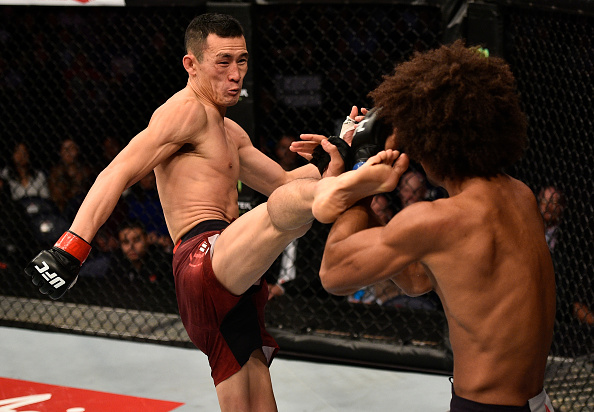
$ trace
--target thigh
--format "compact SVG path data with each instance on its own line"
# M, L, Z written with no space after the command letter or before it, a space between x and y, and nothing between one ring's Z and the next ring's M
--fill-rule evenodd
M229 225L217 239L213 250L212 263L214 273L220 283L232 293L239 295L243 293L260 278L291 241L304 235L311 226L310 224L294 230L282 231L273 226L267 211L267 204L263 203L240 217Z

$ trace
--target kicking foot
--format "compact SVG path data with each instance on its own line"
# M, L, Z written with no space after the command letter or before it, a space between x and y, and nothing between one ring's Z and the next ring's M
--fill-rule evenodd
M395 189L401 176L408 169L409 161L407 156L396 151L386 150L368 159L366 163L357 170L347 172L337 177L322 179L318 182L312 207L312 211L315 218L322 223L333 223L339 215L359 200L376 194L390 192Z

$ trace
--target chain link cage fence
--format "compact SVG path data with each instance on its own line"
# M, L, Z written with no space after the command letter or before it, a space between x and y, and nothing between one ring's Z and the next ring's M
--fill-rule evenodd
M514 70L529 125L530 150L516 169L517 176L531 187L544 205L549 202L545 217L559 220L552 223L550 244L555 267L557 286L557 314L556 331L547 376L547 390L555 395L555 405L562 410L581 411L594 410L594 376L593 372L594 352L594 272L593 268L594 238L593 172L594 168L594 103L594 16L576 12L570 13L505 5L502 9L504 55ZM559 196L550 197L554 190Z
M23 266L40 250L51 246L68 227L89 185L120 149L147 124L154 109L186 84L187 75L181 64L184 30L193 16L213 8L209 2L203 7L32 7L0 6L1 79L0 121L4 149L0 164L2 189L0 217L0 324L191 346L177 313L170 266L172 245L165 228L152 173L124 193L114 213L93 241L93 249L74 287L59 301L46 300L22 273ZM538 194L551 185L560 195L547 205L563 208L553 248L558 287L558 316L556 333L547 371L546 388L558 410L593 410L594 401L592 370L594 289L593 284L592 169L593 15L538 7L519 1L485 2L497 8L502 26L502 52L514 70L529 123L530 150L513 172ZM286 2L249 3L250 67L251 96L234 109L253 102L253 123L244 124L256 146L289 169L302 163L286 152L288 142L305 132L334 135L352 105L369 106L367 95L395 65L415 52L433 48L442 43L448 22L440 2ZM388 285L374 285L345 298L326 294L316 276L329 226L316 223L309 232L288 247L266 274L274 293L267 308L267 325L281 345L281 354L349 362L383 367L451 373L452 362L445 319L436 296L409 299ZM442 198L446 194L424 181L421 169L413 167L398 189L375 200L386 219L413 200ZM241 213L266 200L239 183ZM235 12L240 3L216 5L216 10Z

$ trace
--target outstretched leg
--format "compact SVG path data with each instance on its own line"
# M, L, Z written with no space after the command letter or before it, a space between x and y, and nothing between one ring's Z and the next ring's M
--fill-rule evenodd
M265 203L244 214L228 226L217 239L213 249L212 264L214 274L222 285L230 292L236 295L241 295L251 286L256 283L291 241L304 235L311 226L313 218L309 209L308 217L303 225L289 229L281 229L274 225L268 213Z
M343 212L359 200L378 193L390 192L395 188L401 176L408 167L408 158L396 151L383 151L372 157L357 170L344 173L336 177L327 177L319 180L311 179L298 179L280 187L273 192L267 202L244 214L227 228L216 241L212 260L214 272L217 278L230 292L238 295L243 293L258 280L291 241L304 235L311 226L314 217L322 223L331 223Z

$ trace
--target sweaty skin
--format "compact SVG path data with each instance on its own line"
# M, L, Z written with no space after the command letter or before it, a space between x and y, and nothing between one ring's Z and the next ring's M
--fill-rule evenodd
M413 204L397 213L385 227L367 228L370 215L366 207L359 205L348 210L336 219L327 241L320 271L323 286L333 294L347 295L365 286L390 278L409 295L414 296L433 290L440 296L447 319L454 358L454 387L457 395L481 403L511 405L523 405L542 390L547 355L552 339L555 305L555 285L552 261L543 234L543 224L533 193L526 185L506 175L488 179L479 178L439 182L449 193L450 198ZM327 203L342 204L341 195L330 185L320 197ZM404 271L410 264L420 263L424 271Z

